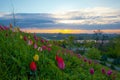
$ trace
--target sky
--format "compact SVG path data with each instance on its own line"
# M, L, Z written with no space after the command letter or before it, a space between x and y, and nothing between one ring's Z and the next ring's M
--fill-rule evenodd
M100 29L104 31L104 32L113 33L120 33L120 0L0 0L0 24L9 25L10 21L11 23L13 22L13 18L11 13L13 12L13 6L14 8L14 9L16 21L17 26L20 26L21 29L28 32L39 32L44 33L42 32L49 33L60 33L58 32L65 33L91 33L95 30Z

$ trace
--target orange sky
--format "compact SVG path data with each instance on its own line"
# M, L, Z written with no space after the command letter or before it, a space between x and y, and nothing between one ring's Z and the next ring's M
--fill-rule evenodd
M94 30L84 30L70 29L20 29L23 31L29 33L65 33L63 34L71 33L75 34L80 33L93 33ZM102 30L102 32L107 33L115 33L120 34L120 29L115 29L111 30L107 29L109 30Z

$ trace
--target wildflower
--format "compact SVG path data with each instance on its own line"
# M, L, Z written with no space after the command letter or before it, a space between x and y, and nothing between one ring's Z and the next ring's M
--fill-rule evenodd
M33 41L32 40L28 40L28 45L32 45L33 43Z
M24 36L20 35L20 39L23 39L23 37Z
M93 75L94 73L94 69L92 67L90 70L90 74Z
M87 60L88 59L84 58L84 62L87 62Z
M108 70L107 74L109 77L112 73L112 70Z
M65 68L65 64L63 59L61 59L63 58L56 55L56 59L58 66L60 69L64 69Z
M81 58L81 55L79 54L76 55L78 56L76 57Z
M24 41L27 41L27 37L25 35L24 37Z
M38 51L42 51L42 48L40 47L38 47Z
M37 48L37 44L35 43L34 45L34 49L36 49Z
M5 29L1 26L0 25L0 30L4 30Z
M34 38L37 42L38 40L38 39L35 33L34 34Z
M46 46L42 46L42 49L45 50L48 48Z
M33 60L30 64L30 68L32 71L36 71L37 67L35 62Z
M104 68L102 68L101 72L102 70L102 74L105 74L106 72Z
M36 53L33 57L34 61L38 61L39 59L39 55L37 54Z
M92 62L92 60L89 60L88 63L91 64Z
M41 38L41 42L44 43L46 41L42 39Z
M9 28L5 26L4 25L4 30L8 30Z
M47 50L50 51L51 51L51 48L48 47Z
M53 44L48 44L48 47L51 47L52 45Z

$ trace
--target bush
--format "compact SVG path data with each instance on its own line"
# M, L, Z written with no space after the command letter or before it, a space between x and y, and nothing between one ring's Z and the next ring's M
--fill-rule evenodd
M120 36L117 37L110 41L107 53L108 56L114 58L119 58L120 56Z
M100 51L98 49L94 48L90 48L86 53L85 55L89 58L94 59L100 59L101 57Z

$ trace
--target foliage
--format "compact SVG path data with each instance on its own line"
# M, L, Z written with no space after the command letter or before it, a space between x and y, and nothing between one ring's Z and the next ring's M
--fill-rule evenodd
M94 59L100 59L101 57L100 51L96 48L90 48L86 53L85 55L89 58Z
M120 58L120 36L119 36L115 38L110 41L107 53L107 55L113 58Z

